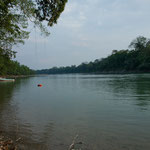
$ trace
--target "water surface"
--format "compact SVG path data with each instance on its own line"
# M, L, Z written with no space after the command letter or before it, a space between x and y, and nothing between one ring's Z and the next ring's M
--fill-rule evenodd
M150 150L150 74L136 75L97 75L71 74L69 75L56 75L38 76L27 78L18 79L13 83L0 83L0 133L15 139L22 137L19 146L23 149L34 150L67 150L69 145L71 144L74 137L78 134L77 142L82 142L82 144L78 146L84 150ZM38 83L43 84L42 88L37 87Z

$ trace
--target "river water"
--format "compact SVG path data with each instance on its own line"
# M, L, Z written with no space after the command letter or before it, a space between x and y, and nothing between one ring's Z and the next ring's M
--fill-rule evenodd
M15 83L0 83L0 134L7 136L15 140L16 139L21 138L18 144L22 150L67 150L76 135L79 135L76 139L76 148L80 148L83 150L150 150L150 74L122 75L97 75L71 74L69 75L47 75L16 79ZM38 83L43 84L43 87L37 87Z

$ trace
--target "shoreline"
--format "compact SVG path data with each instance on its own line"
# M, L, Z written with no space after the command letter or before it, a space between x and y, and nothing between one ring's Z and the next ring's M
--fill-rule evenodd
M12 139L4 137L5 136L0 135L0 150L18 150L17 144L17 140L15 141L12 140Z
M133 74L150 74L150 71L146 72L142 71L104 71L102 72L87 72L73 73L57 73L45 74L41 74L27 75L0 75L0 78L14 79L21 78L32 77L38 75L36 76L43 75L57 75L72 74L86 74L84 75L89 74L104 75L111 75L113 74L118 75L116 74L120 75Z
M123 71L105 71L101 72L86 72L72 73L57 73L43 74L34 74L37 75L56 75L71 74L89 74L104 75L108 75L114 74L118 75L116 74L120 75L133 74L150 74L150 70L149 72L133 71L127 71L129 72Z
M14 78L12 79L20 78L31 77L36 75L0 75L0 78Z

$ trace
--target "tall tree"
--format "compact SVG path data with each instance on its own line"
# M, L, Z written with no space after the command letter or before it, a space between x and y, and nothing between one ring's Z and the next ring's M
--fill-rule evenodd
M63 11L67 0L0 0L0 49L3 53L3 54L8 56L10 58L14 56L16 52L12 51L12 46L13 46L19 43L23 43L23 40L29 37L29 32L27 32L28 22L29 20L33 22L35 26L39 27L41 31L47 35L49 35L47 28L47 27L42 23L47 22L47 26L53 26L57 21L60 15Z
M142 36L140 36L138 37L131 42L129 46L130 48L134 48L136 50L144 50L142 49L146 48L147 44L150 40Z

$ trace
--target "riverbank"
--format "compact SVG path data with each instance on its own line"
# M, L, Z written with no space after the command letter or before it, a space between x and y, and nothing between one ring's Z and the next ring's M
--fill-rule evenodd
M18 140L19 142L19 139L14 142L14 141L10 139L3 136L0 136L0 150L18 150L17 145Z
M149 72L139 71L103 71L101 72L80 72L72 73L74 72L66 73L54 73L44 74L40 73L42 74L38 73L40 74L34 74L37 75L42 75L40 76L47 75L56 75L71 74L86 74L84 75L89 74L93 75L91 74L101 75L110 75L117 74L115 75L119 74L118 75L133 74L150 74L150 70Z
M13 79L20 78L31 77L35 75L2 75L4 76L0 75L0 78L10 78L8 79L13 78Z

